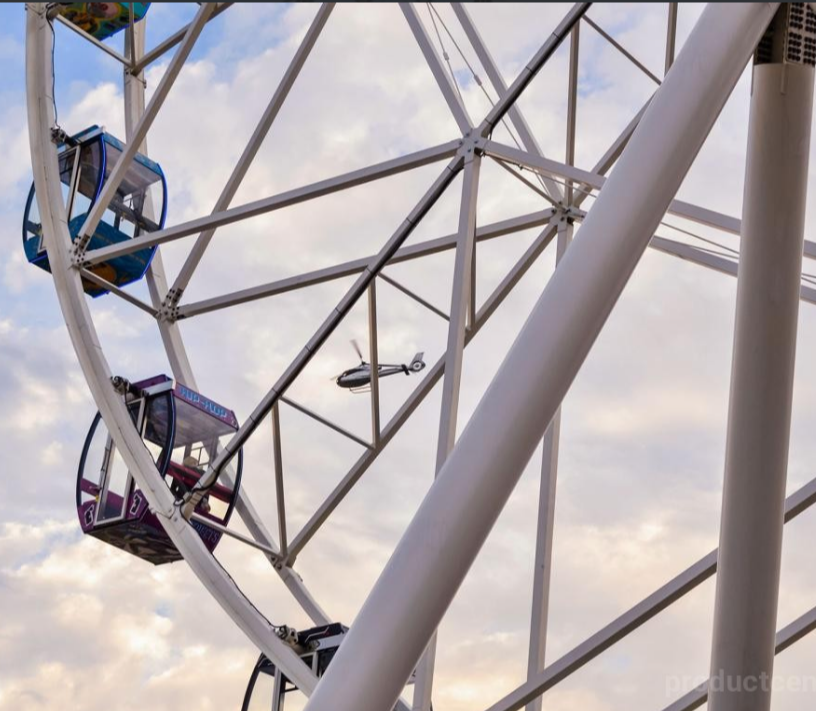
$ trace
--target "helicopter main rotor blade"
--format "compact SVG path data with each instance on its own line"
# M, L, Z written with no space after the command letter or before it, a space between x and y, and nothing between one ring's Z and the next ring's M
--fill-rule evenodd
M355 351L358 355L359 356L361 361L365 360L364 359L362 352L356 339L352 339L350 342Z

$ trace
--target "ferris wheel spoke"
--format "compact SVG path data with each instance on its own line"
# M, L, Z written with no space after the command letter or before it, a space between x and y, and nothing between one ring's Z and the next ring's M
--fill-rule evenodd
M131 61L126 57L91 35L78 25L69 21L60 14L55 14L54 19L92 44L96 47L115 59L126 67L132 66Z
M400 7L431 71L440 89L454 119L463 135L468 134L473 127L472 122L463 103L441 61L429 37L412 4L407 2L400 2Z
M120 288L92 272L84 268L79 270L82 278L92 282L125 301L154 317L158 317L158 310L142 301L125 290Z
M662 83L660 78L658 77L646 67L624 47L586 14L582 20L591 27L613 47L643 73L650 79L658 85Z
M298 76L328 20L335 3L323 3L319 8L313 21L284 74L274 94L255 129L214 207L212 214L221 213L229 207ZM176 305L188 284L215 232L217 227L211 227L203 231L198 237L169 292L168 299L171 305Z
M192 23L190 23L173 34L148 52L144 53L142 57L137 59L131 68L132 74L139 74L148 66L160 58L184 39ZM206 21L208 22L216 17L236 3L233 2L220 2L216 3L207 3L215 6Z
M363 272L376 256L372 255L336 265L234 292L224 295L182 305L178 309L177 319L184 319L219 310L353 275ZM478 243L546 224L555 213L551 208L481 226L477 229L476 238ZM457 233L425 241L418 244L400 248L389 261L388 266L454 249L456 245ZM380 277L388 281L384 274L380 271Z
M469 12L463 3L458 2L450 4L472 46L494 90L498 96L502 96L507 90L507 85L496 63L488 49ZM544 155L528 124L517 105L513 104L508 111L508 117L516 130L525 149L540 156ZM560 187L547 176L541 176L550 197L557 201L561 200L563 196Z
M139 148L169 93L192 50L206 22L214 10L214 4L203 4L187 30L184 39L159 83L154 94L134 129L130 140L123 150L106 181L101 193L90 210L77 238L75 249L80 254L84 251L115 194Z
M460 138L451 141L327 179L269 197L186 222L179 225L136 237L125 243L117 244L90 251L85 255L84 266L92 265L151 246L172 241L213 228L222 226L291 206L423 166L438 162L456 155L461 143Z
M379 444L372 450L363 453L290 543L289 561L293 560L316 533L402 427L444 374L445 358L444 353L425 376L382 430ZM556 228L553 223L543 230L486 300L477 314L472 327L466 332L464 348L469 344L496 311L518 282L528 271L556 235Z
M270 390L212 463L209 468L189 494L183 507L184 514L189 516L202 496L202 491L216 482L221 470L236 454L257 428L275 404L311 360L316 352L350 311L382 268L411 234L422 219L441 196L462 168L463 159L457 154L444 169L415 207L358 278L338 304Z

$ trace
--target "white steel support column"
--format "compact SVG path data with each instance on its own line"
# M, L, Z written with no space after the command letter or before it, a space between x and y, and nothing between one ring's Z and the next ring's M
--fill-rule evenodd
M379 356L376 287L376 279L370 283L368 290L369 351L369 360L371 372L371 412L372 444L376 447L379 443L381 433L379 381Z
M678 11L678 2L669 2L668 7L667 36L666 43L664 70L664 76L669 70L674 60L676 48L677 21Z
M445 360L445 373L443 381L442 400L437 448L436 471L438 475L455 444L463 357L473 275L472 266L475 246L476 214L481 157L470 152L465 162L453 280L449 328ZM418 667L414 688L413 711L430 711L436 647L436 633L428 644Z
M542 445L542 458L532 600L531 618L528 657L528 681L545 669L554 527L561 417L561 408L559 407L546 430ZM580 36L580 22L571 29L566 138L566 164L574 165L577 108L578 75ZM558 227L556 251L556 269L565 254L573 235L572 221L562 212ZM565 190L565 206L571 206L574 198L573 183L568 181ZM541 697L537 697L527 705L527 711L541 711L542 705Z
M373 589L306 708L310 711L386 711L391 708L436 629L616 302L774 12L777 4L711 4L706 7L673 67L651 103L627 147L582 225L581 239L575 241L554 274ZM496 107L486 121L487 130L506 107Z
M541 473L534 573L528 661L528 679L533 678L545 668L552 556L561 418L561 408L559 407L546 430L543 440ZM563 215L558 225L556 261L556 268L563 257L572 238L573 224ZM527 705L527 711L541 711L541 698L538 697Z
M180 333L178 325L161 319L158 323L160 333L174 377L189 387L196 388L191 366ZM126 69L124 73L125 136L128 143L132 141L135 128L145 111L145 80L143 72L135 74ZM167 281L160 248L156 251L146 274L146 281L153 306L159 310L167 292ZM146 21L132 24L125 36L125 54L138 60L144 55L145 41ZM146 197L145 212L152 217L154 208L149 192ZM144 138L136 150L145 155L149 155L146 139Z
M768 711L771 707L771 688L783 531L783 517L790 428L813 98L814 68L783 61L783 37L787 31L787 5L782 7L774 20L772 61L754 66L738 276L736 318L711 667L712 687L709 702L710 711Z

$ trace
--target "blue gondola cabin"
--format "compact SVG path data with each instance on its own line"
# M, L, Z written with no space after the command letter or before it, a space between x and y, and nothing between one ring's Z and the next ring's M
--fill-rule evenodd
M154 460L157 470L178 501L195 485L208 466L210 460L239 427L233 412L165 376L161 375L129 386L125 399L134 425ZM149 507L143 492L137 486L98 413L87 436L80 461L76 492L77 511L83 532L158 565L178 560L182 557ZM241 477L243 454L238 451L231 485L216 484L198 506L196 512L204 521L193 519L191 523L208 549L213 552L223 534L218 528L227 526L234 508Z
M167 186L159 164L137 153L88 245L89 250L120 243L139 235L162 229L166 217ZM90 211L124 148L121 141L94 125L74 137L59 148L59 167L71 239L76 240ZM150 246L90 267L90 271L119 288L141 279L149 266L156 248ZM35 189L32 185L25 208L23 227L23 245L28 262L50 272L50 266L45 248ZM102 287L83 278L83 289L94 298L108 292Z

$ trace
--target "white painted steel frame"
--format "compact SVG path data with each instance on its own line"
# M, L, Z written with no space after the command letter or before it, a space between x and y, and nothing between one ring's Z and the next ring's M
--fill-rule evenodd
M747 680L772 679L783 540L783 517L793 400L799 304L799 283L802 267L815 68L806 64L791 64L775 61L753 65L742 225L720 535L719 566L716 589L710 678L723 678L726 683L711 688L708 706L711 711L771 711L771 685L756 684L750 689ZM771 40L783 50L789 12L779 11Z
M470 152L465 159L459 215L458 235L454 261L450 314L445 359L445 368L442 386L442 399L438 433L436 461L434 476L438 475L455 443L457 426L459 401L468 313L472 309L470 297L475 287L472 267L474 258L477 202L481 161L481 157ZM414 687L413 711L430 711L436 649L436 633L428 643L416 671Z
M574 673L711 577L716 573L718 550L716 549L700 559L617 618L551 664L542 671L489 707L486 711L517 711ZM812 480L788 497L785 504L785 523L791 521L816 503L816 478Z
M92 206L82 227L73 248L78 257L82 256L87 245L126 174L140 146L145 139L149 130L192 50L207 21L215 8L214 4L208 3L200 6L195 18L190 25L179 48L174 55L149 102L134 128L130 140L125 146L106 180L98 197Z
M212 229L264 214L343 190L362 185L375 180L449 158L455 155L462 141L457 139L435 147L390 160L362 169L354 171L237 207L161 230L141 235L124 243L88 251L83 265L88 266L133 252L143 248L176 240L208 229Z
M194 389L198 388L178 326L173 322L159 318L158 327L173 374L176 379ZM127 70L124 74L124 92L126 139L130 141L135 127L145 108L145 85L143 76ZM236 511L253 536L256 546L265 551L276 551L275 544L254 508L245 484L237 494ZM300 577L276 565L275 569L289 590L315 624L325 624L330 620L306 588ZM168 290L160 249L158 247L146 275L150 296L155 309L160 309ZM139 58L144 54L145 23L138 23L130 28L125 39L126 55ZM232 472L228 470L223 474L229 486L233 481ZM139 149L144 155L148 155L147 143L143 140ZM152 212L153 207L148 194L145 208L148 212ZM269 560L274 565L278 557L270 554ZM225 9L228 4L221 4L220 8Z
M570 166L575 134L574 119L576 92L575 82L571 81L569 105L568 134L571 126L566 165L544 159L529 128L515 105L515 101L543 63L550 57L566 36L572 33L577 48L578 22L587 10L589 3L579 3L571 10L550 38L508 89L496 66L464 7L454 2L453 9L499 97L499 101L475 131L476 140L458 140L375 166L324 181L230 210L228 206L261 142L312 47L330 12L330 6L321 8L269 105L211 216L141 237L118 249L98 250L88 253L82 263L86 266L153 244L159 244L200 232L199 239L169 295L160 255L156 254L148 276L152 307L114 287L110 291L151 315L155 315L163 305L159 326L175 377L195 388L195 382L175 320L215 310L345 276L361 274L355 285L256 411L251 430L271 411L274 436L274 457L277 497L278 519L281 549L275 545L245 491L240 494L237 509L252 534L252 539L230 531L224 532L261 550L266 554L293 594L317 624L329 620L303 586L300 579L291 567L300 551L388 443L446 370L452 371L445 381L451 391L440 425L452 437L450 425L451 416L455 421L454 382L458 391L456 370L460 369L463 348L471 340L513 287L555 235L555 226L565 215L548 210L486 226L471 233L470 247L471 265L476 242L530 227L544 225L555 215L556 220L547 226L479 311L475 313L475 287L472 267L458 279L452 295L452 301L468 313L468 329L463 327L456 308L452 308L449 334L457 334L455 343L429 372L408 400L387 425L381 431L379 420L379 403L376 374L372 384L372 445L351 435L345 429L298 405L290 404L335 430L349 436L367 449L310 520L287 546L278 403L285 387L297 374L354 302L366 291L369 301L369 319L370 359L373 365L377 363L376 295L374 277L378 275L387 280L380 270L384 264L415 258L457 247L457 266L459 262L460 234L409 247L399 247L417 222L452 179L445 172L413 212L414 221L408 220L409 226L404 223L379 255L283 280L259 287L193 304L177 306L179 298L215 229L222 225L361 184L446 158L453 159L446 170L453 174L464 166L467 150L487 151L493 157L530 168L541 177L551 195L561 197L561 189L553 176L598 190L604 186L604 179L600 174L605 172L619 156L645 111L645 106L592 172L582 171ZM144 67L187 37L189 44L185 43L175 57L189 51L195 39L192 35L200 31L204 24L228 7L232 3L216 3L202 20L203 7L193 24L177 32L148 54L144 53L144 22L133 25L126 33L126 58L115 57L126 65L125 76L126 117L128 145L133 143L146 153L144 138L158 107L144 124L144 83L139 74ZM269 634L268 622L252 615L238 590L230 588L226 581L228 577L205 551L203 561L200 543L197 547L178 511L169 512L165 509L168 532L174 540L181 541L180 549L209 590L255 643L283 669L292 659L284 653L283 658L279 656L280 648L265 639ZM127 422L122 416L122 408L116 408L117 398L109 393L110 388L105 379L107 366L100 351L94 350L95 338L87 310L80 307L77 292L78 276L91 274L83 270L67 270L55 280L72 339L82 341L76 350L88 378L88 368L95 369L94 383L88 382L97 402L104 401L99 406L104 418L115 417L114 421ZM405 4L403 11L422 51L462 132L468 134L472 127L466 110L446 73L433 44L411 6ZM654 235L650 244L657 249L726 273L736 274L736 262L688 245ZM42 58L44 41L40 25L35 28L29 23L28 37L27 52L37 55L37 66L42 75L29 80L29 113L32 117L32 100L41 108L52 99ZM740 227L740 220L674 200L669 211L682 217L738 235ZM31 136L36 179L38 161L40 165L41 182L47 179L54 166L42 167L49 159L47 132L42 131L47 122L42 114L36 133ZM520 151L487 139L493 128L506 113L518 132L526 151ZM666 70L672 64L676 31L677 5L671 2L667 29ZM64 250L67 228L56 213L52 213L56 256L70 257L70 251ZM430 674L423 679L421 671L419 688L426 689L416 696L421 700L418 708L427 708L430 686ZM802 285L801 294L802 298L816 303L816 290ZM463 215L475 215L475 197L467 208L463 199ZM806 243L806 256L816 257L816 244ZM789 634L788 640L800 637L804 628L801 624ZM305 674L303 689L308 692L315 680ZM576 190L575 205L582 203L587 194ZM124 436L128 426L111 429L117 437ZM606 37L641 68L646 69L614 41ZM155 486L154 494L166 504L160 488ZM134 471L149 472L152 468L139 470L145 463L140 461ZM173 73L180 70L185 58L181 56ZM234 449L221 455L222 463L228 459ZM573 210L572 217L580 220L584 214ZM533 682L540 683L540 676L533 676L525 689ZM472 283L468 294L463 285L468 281ZM446 360L452 360L453 366L446 369ZM88 319L88 328L82 327L83 319ZM165 96L175 76L170 77ZM34 147L38 140L41 146L38 152ZM133 463L126 458L127 465L133 468ZM265 638L263 644L258 643L258 638ZM540 673L546 677L549 668ZM646 70L658 84L658 79ZM127 446L136 444L127 440ZM391 255L383 259L385 252ZM574 70L571 62L571 77ZM48 207L53 210L55 203Z
M54 122L54 106L52 93L51 32L45 13L45 4L29 4L27 8L26 77L30 144L35 184L47 250L54 266L53 276L66 325L88 385L122 457L171 539L202 583L253 643L276 658L288 675L306 690L314 688L315 678L295 653L276 636L270 624L246 598L205 547L197 533L182 517L174 505L172 493L157 473L150 454L132 424L123 400L110 383L111 374L95 332L78 271L56 265L71 265L72 243L63 201L56 147L50 140L50 132Z
M359 613L354 624L306 707L311 711L372 711L392 706L481 547L533 451L617 299L772 16L776 5L715 5L708 5L645 113L628 146L583 223L581 238L572 245L536 306ZM672 151L661 155L660 146L673 145ZM490 112L497 120L505 108Z
M322 3L312 22L262 116L259 121L213 209L213 214L226 210L232 201L298 76L331 14L335 3ZM175 306L189 282L215 232L215 227L205 230L200 234L184 263L168 294L170 305Z

